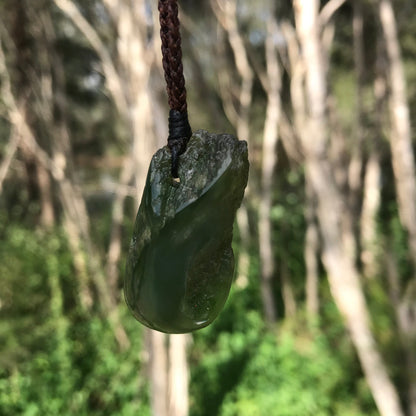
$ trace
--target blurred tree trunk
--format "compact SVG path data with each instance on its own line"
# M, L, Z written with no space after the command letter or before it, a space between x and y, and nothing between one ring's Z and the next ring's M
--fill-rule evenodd
M21 138L15 128L13 128L10 133L8 143L5 150L2 162L0 166L0 196L3 190L3 184L6 178L13 160L17 152ZM0 70L0 74L4 74L4 69L2 64L1 64ZM0 92L4 97L3 89L4 91L4 85Z
M316 197L309 178L305 176L305 188L306 204L304 214L306 222L306 228L304 252L304 258L306 270L306 310L311 321L316 317L319 312L319 272L318 257L320 242L320 238L316 215L317 205ZM281 26L282 33L286 40L290 80L291 102L294 115L294 127L293 138L285 139L285 145L290 142L295 146L302 147L302 143L298 140L299 132L303 130L303 125L306 114L306 109L303 89L305 69L305 64L301 57L301 51L295 30L288 22L283 22ZM303 156L299 155L303 152L298 150L298 152L289 152L289 154L294 154L300 164L303 162Z
M408 104L407 103L405 77L393 8L390 0L380 0L379 7L380 18L383 30L389 62L387 70L391 94L389 98L391 125L391 145L393 166L397 192L400 219L408 234L409 247L416 276L416 182L415 161L412 146L412 139Z
M232 105L230 121L236 129L239 140L248 140L250 144L249 114L252 102L252 91L254 78L254 74L248 59L247 53L244 42L238 27L237 12L237 0L227 0L223 1L217 0L211 0L211 4L218 21L227 34L228 41L233 53L236 70L240 77L241 81L239 86L234 88L229 92L223 92L232 95L225 99L225 107ZM232 103L233 89L238 99L236 108ZM228 115L231 112L227 111Z
M377 276L381 270L379 263L379 246L377 243L377 215L379 211L381 203L381 170L379 148L384 126L383 116L384 112L386 93L386 83L382 67L382 55L379 40L377 49L376 72L376 78L374 82L374 89L376 122L374 138L369 147L370 154L365 169L362 207L361 212L360 225L361 259L363 267L363 273L366 278L373 278Z
M211 0L211 5L220 27L217 48L221 64L218 71L219 93L226 116L235 129L237 136L240 140L247 140L249 148L251 147L249 120L250 110L252 102L252 91L254 74L250 65L243 39L239 31L237 17L237 4L236 0L221 1L217 0ZM249 213L245 202L250 191L250 182L244 200L237 214L236 220L240 234L240 247L237 266L237 281L241 287L245 287L247 281L250 267L249 240ZM228 68L229 61L226 51L225 44L227 40L233 53L235 69ZM235 82L232 75L236 71L239 76L239 84ZM249 157L253 153L249 151Z
M187 349L187 340L188 336L184 334L174 334L169 336L169 377L168 404L169 416L187 416L188 414L189 403L188 392L188 380L189 378L186 353Z
M316 222L316 198L307 178L305 186L306 190L306 206L305 210L306 230L304 254L306 270L306 309L309 321L319 316L319 268L318 261L319 245L320 243L318 226Z
M266 72L264 84L268 99L263 135L261 188L259 202L258 232L261 275L261 293L265 319L269 323L275 323L277 318L273 287L273 280L275 273L274 255L272 244L272 226L270 216L272 205L273 177L275 166L277 162L276 149L278 138L278 124L280 116L281 106L280 100L281 76L280 65L277 58L277 50L273 38L276 34L277 23L271 18L268 24L268 33L266 39ZM236 129L239 139L248 141L250 149L253 140L248 140L250 136L249 121L249 114L253 98L252 93L254 78L254 73L249 61L246 45L238 27L237 10L237 0L227 0L223 2L218 0L211 0L211 4L218 21L227 34L227 39L233 53L235 69L240 78L240 85L236 86L227 72L223 70L219 72L220 92L225 112L229 120ZM242 248L239 258L238 271L243 277L247 274L249 263L248 248L242 239ZM243 205L237 215L237 222L242 235L248 235L246 228L248 213L243 211L248 209ZM252 187L249 182L248 194ZM226 54L222 48L222 56ZM249 150L249 155L255 153Z
M112 210L112 222L110 234L110 240L108 249L106 269L109 283L113 297L118 301L119 299L119 262L121 257L122 247L122 226L124 218L124 202L126 198L126 194L123 188L127 186L132 180L134 172L134 164L133 157L127 156L123 164L119 179L118 186L116 190Z
M381 199L381 173L380 158L376 149L372 149L370 156L366 164L363 191L363 196L362 209L360 221L360 227L361 251L360 255L363 266L363 273L366 278L375 278L378 274L379 270L377 255L377 215L379 211Z
M284 304L285 313L285 317L292 319L296 318L297 310L297 306L293 287L291 279L291 276L289 271L287 262L283 260L280 265L280 271L282 291L282 296Z
M305 65L305 98L308 106L298 123L305 156L305 173L317 198L318 205L317 213L323 241L323 261L327 271L331 290L338 308L345 319L375 401L382 416L403 416L401 406L395 387L390 379L384 362L377 348L375 340L371 332L370 320L358 273L349 243L354 239L353 230L344 226L352 223L344 220L343 215L348 215L345 199L341 193L334 179L334 169L328 158L327 149L329 137L329 127L327 117L327 89L325 64L322 56L321 31L318 12L320 4L319 0L294 0L295 20Z
M267 105L263 136L261 175L261 196L259 204L259 249L261 268L261 290L263 302L264 313L266 320L269 324L276 322L276 310L273 287L273 280L276 269L275 265L272 238L272 230L271 211L273 204L273 182L274 172L277 162L278 127L279 123L281 108L280 94L281 88L281 71L277 55L277 51L274 39L277 33L277 24L274 18L269 18L265 44L266 56L266 69L267 79L266 83L267 101Z
M167 335L160 332L148 329L146 335L150 360L149 365L149 370L152 414L155 416L187 416L189 407L188 390L188 381L189 377L186 352L187 346L188 335L182 334Z
M363 7L362 0L353 0L353 36L355 76L357 85L356 91L355 110L355 116L352 145L352 155L348 171L348 182L350 195L349 200L349 204L354 212L359 212L359 202L360 192L362 185L361 173L363 165L363 130L364 108L363 104L364 80L364 69L365 61L364 57L363 18Z
M406 82L393 7L390 0L379 0L379 13L384 36L388 60L387 72L390 90L389 102L391 126L390 141L400 220L407 233L410 256L412 262L414 275L405 288L399 283L399 289L400 297L395 302L396 311L398 318L399 329L402 335L403 342L409 374L409 390L408 394L409 412L411 416L416 416L416 321L415 317L416 305L415 297L416 293L416 179L415 160L412 145L412 138L409 111L406 94Z
M39 163L37 171L37 180L40 191L40 210L41 214L40 221L41 225L45 228L52 228L55 224L55 217L53 200L52 193L52 185L50 175L48 171Z
M32 109L35 98L31 85L35 64L32 48L33 40L28 30L31 26L27 13L24 2L21 1L12 6L12 18L10 23L10 38L9 47L13 41L13 62L14 70L11 87L15 95L17 104L25 114L29 124L33 127L38 123ZM51 182L49 173L29 151L23 144L20 148L26 168L29 199L31 201L39 201L40 209L40 224L46 228L52 227L55 222L55 217L51 187Z
M171 416L168 412L168 380L167 376L168 372L167 341L165 334L150 329L145 331L147 332L149 357L150 357L149 365L150 379L151 405L152 413L153 416Z
M243 209L239 209L237 212L237 216L236 220L238 228L239 233L240 247L238 253L237 265L236 270L237 270L235 283L241 290L247 287L249 280L250 256L249 249L250 245L250 241L249 218L248 211L246 207Z

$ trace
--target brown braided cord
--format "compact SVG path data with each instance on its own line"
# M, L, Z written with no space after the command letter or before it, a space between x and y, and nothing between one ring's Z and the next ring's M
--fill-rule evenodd
M171 152L172 163L171 170L173 178L178 178L179 158L185 151L192 132L188 119L185 82L183 73L180 25L178 14L178 5L177 0L159 0L158 6L161 30L160 31L162 47L163 65L167 87L168 99L170 108L169 119L169 129L168 146Z
M167 86L167 90L170 109L178 111L182 113L186 113L187 107L185 81L183 73L182 56L180 29L180 24L178 16L178 5L177 0L159 0L158 6L160 14L160 22L161 30L160 30L162 46L163 64Z

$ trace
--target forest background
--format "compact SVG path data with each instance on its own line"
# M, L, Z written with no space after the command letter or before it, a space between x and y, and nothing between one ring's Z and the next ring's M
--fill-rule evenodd
M129 314L122 295L124 266L133 224L151 155L166 142L168 109L162 69L156 0L0 0L0 415L30 415L285 416L416 415L416 181L415 174L416 66L416 3L412 0L296 0L290 1L244 0L181 1L183 53L192 128L234 133L248 142L251 167L249 185L234 228L236 274L230 298L218 319L209 327L192 334L168 336L144 328Z

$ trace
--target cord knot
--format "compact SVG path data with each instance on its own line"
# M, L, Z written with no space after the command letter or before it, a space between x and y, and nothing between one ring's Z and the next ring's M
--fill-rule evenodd
M188 116L187 112L181 112L177 110L170 110L169 117L169 129L168 146L171 152L172 164L171 171L173 178L178 178L179 156L185 152L189 140L192 135L192 131L188 120Z

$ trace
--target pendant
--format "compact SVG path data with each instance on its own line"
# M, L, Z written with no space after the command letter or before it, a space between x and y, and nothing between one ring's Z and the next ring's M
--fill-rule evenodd
M186 333L209 325L218 315L227 300L234 274L234 258L231 245L235 213L241 203L248 178L249 166L246 143L229 135L213 134L200 130L191 137L185 153L181 155L179 169L180 182L175 183L171 175L171 154L167 147L158 150L152 158L140 206L136 220L127 261L124 292L127 305L137 320L150 328L167 333Z

